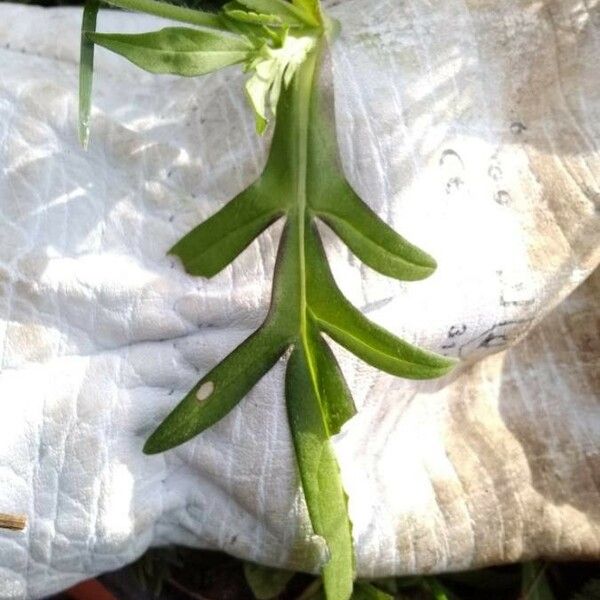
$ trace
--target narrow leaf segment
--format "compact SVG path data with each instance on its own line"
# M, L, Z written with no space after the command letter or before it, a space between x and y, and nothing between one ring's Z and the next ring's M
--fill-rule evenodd
M88 39L95 43L123 56L141 68L150 72L160 74L176 74L184 76L197 76L206 74L234 64L244 62L253 49L252 44L245 38L226 32L177 27L169 27L156 32L137 34L88 34Z
M236 0L220 16L219 27L199 29L171 28L152 33L137 35L93 34L97 5L87 6L82 39L82 116L87 115L91 77L91 42L99 43L152 72L198 75L241 61L252 74L247 89L261 130L266 124L268 104L277 117L270 154L264 172L256 182L170 249L191 275L211 277L223 270L258 236L276 220L285 220L275 268L270 310L262 326L205 375L149 438L143 450L149 454L164 452L193 438L227 415L286 352L290 352L284 385L287 411L302 486L314 532L326 541L330 557L322 569L326 600L385 598L384 593L363 584L354 584L354 562L351 525L341 475L330 440L355 413L351 394L324 333L372 366L401 377L421 379L443 376L455 363L410 345L367 319L341 293L330 270L317 225L318 220L330 227L365 264L385 275L408 281L426 278L437 268L433 259L401 237L370 210L346 181L339 161L334 122L333 87L328 45L333 26L322 13L318 0ZM136 3L141 0L119 0L119 5Z

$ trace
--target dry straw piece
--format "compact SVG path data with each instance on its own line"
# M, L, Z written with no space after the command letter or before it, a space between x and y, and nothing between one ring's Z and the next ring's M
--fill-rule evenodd
M0 513L0 529L6 529L11 530L20 531L24 530L27 524L27 518L22 515L13 515Z

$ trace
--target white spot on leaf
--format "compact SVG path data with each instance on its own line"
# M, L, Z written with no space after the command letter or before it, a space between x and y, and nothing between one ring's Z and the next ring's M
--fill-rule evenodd
M202 384L196 393L196 397L199 402L203 402L211 396L214 391L215 387L213 381L209 381Z

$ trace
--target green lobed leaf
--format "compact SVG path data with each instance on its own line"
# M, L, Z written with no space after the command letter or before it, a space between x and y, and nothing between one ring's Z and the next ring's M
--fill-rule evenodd
M322 207L322 186L313 183L323 179L345 181L335 158L318 163L314 129L321 126L321 103L330 101L316 86L323 49L317 53L309 53L288 88L283 87L271 150L264 173L256 184L206 222L174 249L189 271L210 274L221 268L263 230L274 215L286 217L277 259L269 315L257 335L261 341L255 344L251 337L201 381L150 438L145 451L157 452L176 446L208 427L232 409L290 344L294 347L287 369L285 390L289 421L305 497L315 533L325 539L332 557L322 570L328 600L349 600L352 591L353 565L351 532L345 497L334 453L329 440L355 412L349 391L333 355L318 331L323 331L370 364L394 374L411 378L439 377L452 368L453 362L411 346L367 319L342 296L331 273L315 222ZM381 243L370 259L381 272L387 268L382 262L406 253L406 246ZM385 237L387 228L361 203L359 217L367 221ZM196 399L197 392L208 382L215 383L214 395L201 406ZM216 385L229 377L236 385Z
M332 276L316 226L316 218L329 218L325 211L325 193L327 181L346 182L336 157L317 160L323 148L338 151L316 129L323 127L323 103L332 102L317 84L322 69L323 41L316 52L309 52L287 88L283 85L270 155L262 178L173 248L189 272L209 275L218 272L276 217L286 216L276 264L270 312L263 326L203 379L153 434L144 449L152 454L174 447L206 429L230 411L290 345L294 348L286 372L286 398L290 427L306 502L315 533L325 539L332 556L322 569L327 600L349 600L352 591L353 565L351 529L340 475L330 439L355 412L351 396L335 358L319 332L324 332L370 364L396 375L417 379L444 375L455 363L411 346L367 319L343 297ZM357 234L339 228L344 239L358 235L357 251L382 271L394 271L395 275L412 276L405 263L401 269L395 262L406 261L407 245L363 204L351 194L349 220L363 219L373 230L356 224ZM331 197L331 202L348 202L348 196ZM314 142L321 136L323 147Z
M328 430L321 392L323 382L315 371L313 366L316 358L306 346L298 344L291 355L287 368L285 390L288 414L303 489L314 532L326 539L330 552L330 559L321 569L327 600L348 600L352 592L354 571L354 563L351 528L347 510L347 502L334 452L329 439L331 434ZM327 360L321 356L320 361Z
M190 274L211 277L224 268L276 219L286 216L276 263L270 311L263 325L198 382L147 441L144 451L153 454L176 447L210 427L228 414L288 349L294 348L287 366L285 387L288 415L302 486L314 531L326 541L331 556L322 569L326 600L349 600L353 592L354 564L351 529L342 481L330 439L355 412L352 397L334 355L320 333L325 333L373 366L399 376L416 379L443 376L455 363L412 346L365 318L340 292L330 271L315 220L325 221L362 261L383 274L406 280L426 278L436 268L433 259L401 237L368 208L347 183L339 160L335 132L330 65L325 44L336 27L321 14L319 0L236 0L218 17L152 0L107 0L116 6L132 7L212 29L167 28L157 32L135 35L94 33L97 2L87 6L82 27L81 115L89 115L94 42L104 46L151 72L196 76L242 61L252 75L245 86L256 116L258 130L264 130L271 113L278 116L267 167L259 180L170 249ZM385 593L361 582L354 587L355 600L384 600ZM85 118L81 118L80 135L85 139Z
M247 39L227 32L176 27L168 27L159 31L140 34L88 34L89 38L95 43L123 56L141 68L153 73L162 74L173 74L185 76L196 76L206 74L224 67L245 61L254 48Z
M89 142L90 126L91 102L93 78L94 52L94 44L88 39L88 33L94 32L96 28L97 15L99 8L99 0L87 0L83 12L81 31L80 62L79 75L79 115L78 130L80 143L86 150Z

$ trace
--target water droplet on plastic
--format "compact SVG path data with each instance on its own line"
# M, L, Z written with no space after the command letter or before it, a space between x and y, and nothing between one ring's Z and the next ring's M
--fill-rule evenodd
M514 135L518 135L522 133L527 130L527 128L523 123L519 122L513 122L510 126L510 130Z
M505 206L511 203L511 197L509 193L503 190L501 190L496 193L494 198L496 202L497 203L502 206Z

